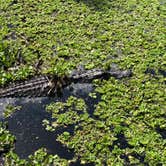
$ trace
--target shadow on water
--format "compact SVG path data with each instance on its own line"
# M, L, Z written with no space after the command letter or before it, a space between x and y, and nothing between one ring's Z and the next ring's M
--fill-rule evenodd
M45 119L52 120L50 114L45 111L46 105L52 102L61 101L65 101L68 97L72 95L84 99L88 106L88 110L91 115L93 114L94 104L98 102L97 99L93 99L89 97L89 93L93 91L93 87L92 84L74 84L69 86L64 89L62 97L58 97L50 98L46 97L36 98L22 98L4 99L0 100L1 105L0 106L0 119L2 122L2 103L4 108L6 104L11 104L21 106L21 110L14 112L12 116L7 119L8 123L8 128L11 133L16 136L15 151L20 157L26 159L28 155L32 154L37 150L42 147L46 148L49 154L56 154L62 158L68 159L72 159L74 155L74 152L66 147L56 140L57 136L65 131L69 131L72 135L75 126L70 126L66 128L57 128L57 130L53 132L46 131L41 122Z
M151 68L147 68L145 72L145 74L149 74L153 76L154 77L158 75L156 74L161 75L165 78L166 76L166 70L160 69L158 69L158 73L155 69Z
M158 125L156 128L156 132L160 134L164 140L165 138L166 140L166 129L160 128Z
M111 1L107 0L74 0L79 3L83 3L87 5L89 7L94 10L105 10L111 8Z
M133 146L129 144L123 132L119 133L116 136L117 140L114 141L112 145L111 147L110 145L110 151L112 152L115 146L119 147L120 149L133 148ZM148 166L148 165L145 161L145 153L139 154L135 152L133 152L131 153L126 154L126 153L120 155L120 157L124 160L125 164L126 165L130 165L131 163L130 164L129 156L133 156L134 158L138 159L140 163L146 166Z

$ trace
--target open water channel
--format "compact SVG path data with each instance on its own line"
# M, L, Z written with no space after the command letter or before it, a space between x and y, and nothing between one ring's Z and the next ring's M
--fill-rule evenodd
M89 93L93 91L93 87L92 84L85 84L73 84L65 88L62 93L61 97L56 96L52 98L47 97L31 98L4 98L0 99L0 121L8 121L8 129L12 134L16 136L15 151L20 157L25 159L31 154L35 151L42 147L46 148L49 154L56 154L63 158L68 159L72 159L74 155L74 152L70 150L66 147L61 144L60 142L56 141L56 137L61 133L65 131L73 132L73 127L66 129L60 128L53 132L47 131L42 125L42 121L45 119L51 120L51 116L45 109L46 105L52 102L61 101L65 101L69 96L73 96L80 97L84 99L89 108L90 115L94 109L94 105L99 99L94 99L89 96ZM4 108L9 104L16 106L21 106L21 109L15 112L8 118L4 120L3 114Z

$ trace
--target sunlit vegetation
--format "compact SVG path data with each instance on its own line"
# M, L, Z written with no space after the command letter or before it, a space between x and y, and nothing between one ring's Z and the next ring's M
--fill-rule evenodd
M165 85L166 81L166 24L165 20L166 10L166 4L164 0L118 0L114 1L106 0L94 0L90 1L82 0L33 0L29 1L15 0L0 1L0 85L6 85L11 81L24 79L37 73L53 73L59 75L66 74L80 64L89 69L97 67L105 68L109 67L112 63L118 64L120 68L132 70L133 74L131 78L126 78L119 80L112 78L105 80L95 80L93 83L95 87L95 91L91 96L100 95L100 99L96 105L92 115L89 114L86 102L82 99L71 96L64 102L56 102L47 106L47 111L52 114L53 121L44 120L43 124L50 132L55 131L57 127L66 127L74 125L74 129L73 133L66 131L58 136L57 140L69 148L74 150L74 156L72 160L62 159L56 155L49 155L45 149L40 149L30 156L28 160L21 159L13 152L15 137L11 135L4 124L0 123L0 150L7 165L48 165L52 164L57 165L69 165L79 160L81 164L108 165L112 166L131 165L162 165L166 164L166 87ZM8 106L6 116L16 109Z

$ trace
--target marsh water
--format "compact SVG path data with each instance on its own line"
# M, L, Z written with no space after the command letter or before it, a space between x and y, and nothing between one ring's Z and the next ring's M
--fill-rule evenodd
M11 133L16 136L15 151L18 154L20 158L26 158L35 151L42 147L46 148L49 154L56 154L63 158L68 159L72 159L74 155L74 152L63 146L60 142L56 141L56 137L61 133L65 131L73 132L74 126L66 129L60 128L53 132L47 131L43 125L42 127L42 120L46 119L51 121L51 116L45 109L46 105L52 102L61 101L65 101L70 95L80 97L84 99L89 108L90 115L94 109L93 107L95 102L97 102L97 99L94 99L89 96L89 93L93 91L93 87L92 84L75 84L67 87L63 91L61 97L56 96L52 98L47 97L33 98L8 98L0 99L0 121L8 121L8 128ZM21 106L21 109L13 113L9 118L5 119L3 117L3 112L5 108L9 104L16 106Z

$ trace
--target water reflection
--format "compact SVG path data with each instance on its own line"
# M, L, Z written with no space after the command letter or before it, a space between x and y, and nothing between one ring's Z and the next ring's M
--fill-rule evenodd
M52 102L60 101L64 101L71 95L83 98L89 107L89 113L93 113L92 108L93 110L94 103L98 101L89 97L89 93L93 91L93 87L92 84L72 84L64 89L62 93L62 97L55 96L54 98L45 97L35 98L12 98L0 99L0 119L3 120L3 111L8 104L12 104L17 106L21 106L21 110L14 112L12 116L7 119L8 123L9 131L16 136L15 152L22 158L26 158L35 151L42 147L46 148L50 154L58 154L62 158L68 159L72 159L74 155L74 152L66 147L63 146L60 142L56 141L57 136L65 131L72 133L75 126L71 126L67 128L59 128L53 132L46 131L41 122L45 119L51 120L51 115L45 111L46 105Z

